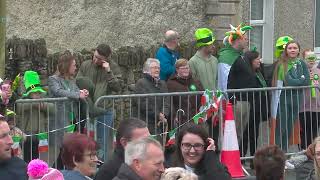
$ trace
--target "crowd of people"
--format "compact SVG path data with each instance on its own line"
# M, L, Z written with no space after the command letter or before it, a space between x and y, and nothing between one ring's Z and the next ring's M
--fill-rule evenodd
M84 61L77 72L76 59L69 50L60 55L55 74L49 77L47 90L42 86L38 73L34 71L26 71L12 82L8 80L1 81L0 160L0 177L20 179L43 179L54 176L68 180L79 179L113 179L117 180L128 179L136 180L183 179L231 179L229 171L219 160L219 148L217 143L219 136L219 123L214 122L214 116L208 117L203 124L195 124L190 120L199 110L201 103L201 95L193 94L187 97L177 96L170 97L152 96L138 98L135 102L132 117L120 121L117 130L115 148L112 154L112 142L113 130L109 128L114 126L114 114L112 102L106 101L100 104L93 104L102 96L116 94L123 88L120 67L111 58L112 50L107 44L100 44L93 53L92 60ZM293 133L295 124L301 125L301 148L305 149L310 146L312 156L309 160L316 164L312 168L310 177L318 177L317 142L311 143L318 133L320 110L319 88L297 89L296 87L313 85L318 87L320 69L316 55L309 49L304 51L300 59L301 46L288 35L277 39L275 56L279 59L274 63L271 81L266 78L260 54L256 49L248 49L247 33L252 27L241 24L227 32L222 47L215 58L215 36L212 30L205 28L200 28L195 31L195 44L197 51L191 59L180 58L179 50L179 33L170 29L165 33L164 44L157 51L154 58L147 58L142 70L143 76L135 83L134 94L202 91L206 89L213 90L230 91L229 95L234 106L236 125L241 155L245 156L249 148L249 155L255 156L251 164L255 168L257 179L283 179L285 159L284 152L288 151L290 137ZM264 121L269 121L274 127L274 142L279 146L269 146L256 151L260 123ZM24 85L22 99L40 99L46 97L68 97L67 101L33 103L29 104L17 104L16 112L9 110L19 97L18 88L19 84ZM49 158L34 162L34 159L41 158L38 150L40 142L34 135L47 130L52 131L49 135ZM89 116L97 122L96 132L97 142L83 133L87 121L80 121L86 118L84 108L89 108ZM164 151L163 142L158 142L164 132L177 127L176 140L170 152ZM46 172L38 174L30 172L25 163L29 163L30 167L51 165L60 170L45 168ZM10 137L20 133L23 150L13 151L14 142ZM285 87L292 87L292 89L251 91L250 88ZM77 133L65 134L63 129L70 124L76 124ZM97 162L111 155L97 172ZM236 89L249 89L245 92L231 91ZM269 168L264 168L263 163L267 163ZM158 135L153 138L149 135Z

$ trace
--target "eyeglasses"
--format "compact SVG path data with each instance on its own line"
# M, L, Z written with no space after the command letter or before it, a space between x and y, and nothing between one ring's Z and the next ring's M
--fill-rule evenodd
M182 143L182 146L181 146L183 150L190 151L192 147L193 147L195 151L202 151L204 149L204 145L200 143L193 144L187 143Z
M85 154L83 155L85 156L89 156L91 160L96 160L97 158L97 153L95 152L91 152L93 153Z

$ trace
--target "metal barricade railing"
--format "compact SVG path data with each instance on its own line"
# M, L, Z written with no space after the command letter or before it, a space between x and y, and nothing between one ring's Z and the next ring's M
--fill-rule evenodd
M302 86L298 87L273 87L265 88L243 89L238 89L226 90L230 97L237 97L236 100L232 99L231 101L234 101L234 110L237 127L237 132L242 159L252 159L257 148L268 144L274 144L278 145L285 151L287 155L299 153L301 150L306 148L312 141L312 139L318 135L319 120L320 116L319 91L319 87L309 86ZM312 132L305 128L301 128L302 122L310 112L311 108L315 114L313 120L315 123L310 126L316 132ZM311 97L310 95L312 91L316 91L316 97ZM309 108L305 108L307 104ZM304 136L308 134L308 138ZM300 135L305 137L300 137Z
M290 146L290 132L289 128L293 128L298 135L293 137L294 144L301 140L299 133L300 128L294 124L306 110L306 103L308 91L315 89L319 92L319 87L307 86L299 87L274 87L246 89L231 89L226 91L231 101L234 105L234 112L237 128L238 140L242 157L242 159L251 159L256 149L264 145L271 144L276 144L289 154L297 153L301 150L295 146ZM112 135L120 121L126 118L132 117L136 117L147 122L151 134L160 136L161 143L165 144L166 139L159 135L165 135L174 127L178 127L186 121L190 122L200 106L200 97L204 91L199 91L195 92L180 92L120 95L102 96L95 102L95 106L99 106L112 112L113 117L111 121L107 123L98 122L97 127L103 127L104 131L103 135L109 135L109 140L105 140L101 150L110 155L112 151ZM220 103L220 112L218 115L219 125L217 130L214 125L215 121L211 119L206 122L206 127L209 131L210 136L211 136L220 142L223 132L221 123L223 122L224 114L222 103ZM156 120L159 112L166 112L168 123L167 127L157 124ZM271 95L281 91L279 98L278 110L274 110ZM289 117L290 121L286 121L288 118L277 112L283 110ZM320 108L317 101L314 108L319 110L320 113ZM313 124L312 128L317 129L318 125L318 119L316 119L317 126ZM185 115L176 111L181 108L185 113ZM304 133L309 133L308 129L304 128ZM313 132L313 136L317 135L319 131ZM310 100L315 97L309 97Z
M13 110L16 114L14 117L12 127L16 124L15 128L19 128L23 133L23 138L21 142L21 152L20 156L27 162L35 158L39 158L48 162L50 166L56 161L60 151L60 147L62 143L63 135L68 132L79 131L77 132L83 131L83 127L89 127L89 108L86 101L74 101L64 97L62 98L51 98L29 99L20 99L16 101ZM16 132L12 131L12 136L17 136Z
M27 160L26 153L32 158L37 150L33 146L33 140L37 138L37 134L44 132L48 133L49 150L49 154L40 154L39 158L47 160L51 166L55 160L59 152L59 145L62 138L52 139L57 132L63 132L62 128L68 127L70 122L64 122L59 127L53 126L59 119L74 119L74 116L84 121L89 119L90 108L99 107L105 110L103 115L96 117L93 125L87 121L87 127L95 130L95 136L100 148L98 155L100 159L106 160L112 152L115 132L118 125L121 120L131 117L136 117L147 122L150 133L156 137L164 145L168 138L168 132L174 128L179 128L186 123L192 122L193 116L199 111L201 95L203 91L195 92L181 92L163 93L102 96L95 102L94 107L85 106L85 109L81 109L80 103L75 104L67 98L22 99L17 101L13 110L17 113L17 127L26 132L30 150L23 154ZM231 89L224 92L226 98L233 103L234 114L238 138L242 159L251 159L257 148L267 144L276 144L289 154L296 153L301 150L294 146L290 146L290 132L297 130L298 136L293 136L294 143L299 143L301 147L305 148L311 142L313 137L318 135L320 112L319 87L307 86L301 87L287 87L279 88L275 87L248 89ZM224 117L224 110L223 103L220 103L219 112L215 118L210 118L205 122L205 126L208 130L211 137L215 139L220 147L223 132L222 125ZM160 112L165 113L168 124L158 124L158 117ZM274 100L271 96L280 92L278 110L274 108ZM69 112L78 112L71 118ZM51 108L42 104L51 103ZM21 149L25 151L25 142ZM296 122L301 128L295 126ZM31 123L27 127L26 122ZM299 137L301 131L302 137ZM52 153L52 147L55 147ZM87 129L87 133L91 132Z

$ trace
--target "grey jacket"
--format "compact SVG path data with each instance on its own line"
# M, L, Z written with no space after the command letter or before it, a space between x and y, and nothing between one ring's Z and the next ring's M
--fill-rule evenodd
M296 179L299 180L315 180L317 179L315 175L314 163L313 160L310 159L302 163L295 167L296 175Z
M142 180L142 178L137 175L127 164L123 163L120 168L116 177L115 177L111 180Z
M52 97L66 97L70 99L70 101L66 101L60 102L55 103L55 115L56 115L52 122L49 125L49 129L51 130L68 126L78 116L78 114L80 91L75 82L76 81L70 80L66 80L61 77L58 76L58 75L54 75L49 77L48 81L49 91L49 96ZM58 138L53 140L58 144L60 144L63 135L63 131L59 131L55 133L59 136L55 136Z

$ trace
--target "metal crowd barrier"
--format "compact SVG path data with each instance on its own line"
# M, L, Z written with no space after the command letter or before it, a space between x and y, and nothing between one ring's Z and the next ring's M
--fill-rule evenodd
M319 125L320 112L319 87L307 86L301 87L287 87L279 88L271 87L267 88L245 89L232 89L224 92L226 99L233 103L233 107L239 145L241 155L241 159L252 159L254 153L259 147L269 144L277 144L288 154L297 154L301 149L306 147L311 141L313 137L319 135L318 129ZM137 94L104 96L100 97L95 103L94 107L99 107L105 110L104 114L94 118L94 121L84 121L89 129L94 129L94 136L100 146L98 154L99 158L106 161L113 151L113 144L116 130L120 121L130 117L136 117L147 122L150 133L164 145L168 142L169 135L167 132L175 128L179 131L184 124L193 122L192 118L199 110L201 104L200 101L203 91L195 92L181 92L146 94ZM37 149L32 145L38 141L34 141L38 138L35 134L39 134L43 130L48 133L49 152L46 154L39 154L39 157L48 161L50 165L55 161L59 152L59 148L62 138L57 138L62 131L54 131L56 128L69 126L70 121L65 121L57 127L51 125L57 125L60 116L66 119L71 116L68 112L76 112L71 119L78 119L86 120L90 119L89 113L93 107L87 107L82 110L79 103L75 104L70 102L68 98L44 98L42 99L25 99L17 100L13 110L17 113L16 117L17 126L28 135L33 135L27 137L22 145L23 158L28 159L33 158L36 154ZM221 141L223 134L223 124L225 103L220 103L219 112L214 116L209 118L203 124L210 134L217 142L219 149L221 146ZM281 91L278 110L274 110L274 100L271 96ZM160 111L166 115L167 123L159 123L158 118ZM27 116L35 117L30 121ZM32 122L29 126L25 126L27 122ZM42 105L50 102L50 106ZM276 112L283 111L282 115ZM91 131L87 130L88 135ZM291 135L292 131L296 134Z
M65 97L61 98L52 98L30 99L21 99L17 100L12 110L17 114L13 118L11 124L14 125L23 132L22 138L20 143L21 149L17 150L16 155L28 162L33 159L38 158L46 161L51 167L55 162L55 166L57 166L56 161L60 151L60 147L62 143L63 135L74 131L83 132L84 128L90 127L89 114L88 106L85 101L81 102L71 100ZM12 136L20 136L18 130L14 129Z
M276 87L244 89L230 89L225 92L228 96L229 101L233 103L233 107L241 156L241 159L252 159L255 151L261 146L271 144L278 144L288 155L300 153L301 147L305 148L318 133L320 109L318 101L319 95L319 87L309 86L302 86L300 87L284 87L280 88ZM164 145L168 139L167 132L187 121L188 123L193 122L192 118L195 114L200 106L200 98L204 91L198 91L196 92L183 92L139 94L104 96L100 97L94 104L110 110L113 115L112 122L108 124L104 124L106 130L111 129L107 125L115 129L121 120L131 117L136 117L147 122L151 134L156 136L159 141ZM224 103L220 103L219 113L215 119L211 117L205 122L205 126L208 130L210 135L221 145L221 140L223 133L222 125L224 117ZM169 125L159 124L157 120L159 112L166 112L166 117ZM274 108L272 96L280 91L278 110L274 110ZM112 152L111 140L108 140L105 147L108 153ZM307 94L316 89L316 97L306 97ZM309 101L310 107L318 111L314 113L309 113L307 106ZM311 124L304 118L313 120ZM311 100L316 100L315 104L311 103ZM196 107L196 110L189 107ZM103 125L98 122L98 126ZM295 134L291 135L292 131Z

